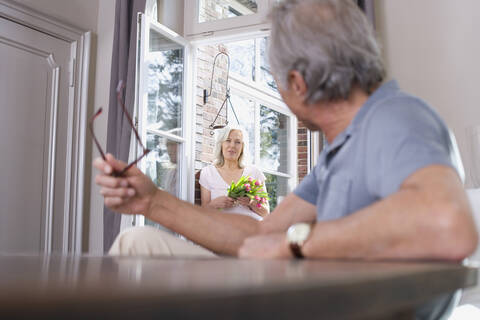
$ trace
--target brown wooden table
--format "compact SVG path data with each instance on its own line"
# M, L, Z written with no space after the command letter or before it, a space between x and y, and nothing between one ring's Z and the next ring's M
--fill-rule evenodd
M226 259L185 259L88 257L0 255L0 319L30 318L35 319L206 319L358 319L412 318L412 310L423 303L442 294L453 292L457 289L472 286L476 283L477 270L455 264L435 263L405 263L329 261L296 261L292 260L270 261Z

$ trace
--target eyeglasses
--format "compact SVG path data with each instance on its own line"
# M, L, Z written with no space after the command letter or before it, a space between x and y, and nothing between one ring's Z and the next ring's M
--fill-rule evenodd
M136 164L151 151L144 146L141 140L138 132L135 126L131 117L126 108L124 101L123 96L125 85L121 79L117 86L117 100L118 104L122 107L122 110L126 117L134 133L138 143L142 148L143 152L138 158L129 164L124 168L120 171L116 170L112 173L112 177L113 176L119 177L124 175L126 171ZM93 123L96 118L103 112L101 106L92 117L89 121L89 129L91 133L96 146L101 155L104 160L106 160L105 152L102 149L94 133L93 127Z

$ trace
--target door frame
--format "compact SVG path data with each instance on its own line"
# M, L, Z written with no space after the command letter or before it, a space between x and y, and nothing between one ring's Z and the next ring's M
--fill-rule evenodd
M82 238L84 218L83 213L84 206L86 133L88 102L88 95L91 40L91 33L63 23L36 11L8 0L0 0L0 17L7 19L19 24L70 43L71 53L69 96L69 110L67 139L70 146L66 155L66 175L64 199L64 216L62 253L77 254L82 254ZM47 245L45 253L49 253ZM47 215L53 213L47 211Z

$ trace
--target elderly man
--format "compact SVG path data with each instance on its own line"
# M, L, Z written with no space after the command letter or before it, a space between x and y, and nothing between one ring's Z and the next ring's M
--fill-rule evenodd
M262 222L243 215L228 214L186 203L159 189L134 166L122 177L115 177L110 174L126 165L109 155L106 161L97 158L93 164L101 172L96 178L107 206L119 212L143 215L184 236L199 246L169 236L157 230L137 228L119 235L112 249L111 254L206 254L237 255L241 257L282 258L287 257L377 259L424 259L461 260L473 252L477 244L477 235L467 199L458 175L450 160L451 144L446 126L436 113L422 101L401 91L394 81L383 83L384 72L378 47L371 28L363 14L351 0L286 0L277 5L271 12L270 63L282 97L292 112L312 130L322 130L328 141L318 160L318 164L291 194Z

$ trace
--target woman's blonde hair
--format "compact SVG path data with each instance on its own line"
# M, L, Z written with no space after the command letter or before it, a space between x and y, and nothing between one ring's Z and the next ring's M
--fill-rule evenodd
M244 128L238 125L230 125L225 127L218 132L216 136L216 141L214 154L215 158L214 159L213 164L220 167L224 165L225 160L222 151L222 143L227 140L229 136L231 131L236 130L241 131L243 140L243 145L241 153L238 160L238 164L240 168L244 168L245 166L249 164L249 154L248 150L249 150L248 144L249 138L248 134Z

